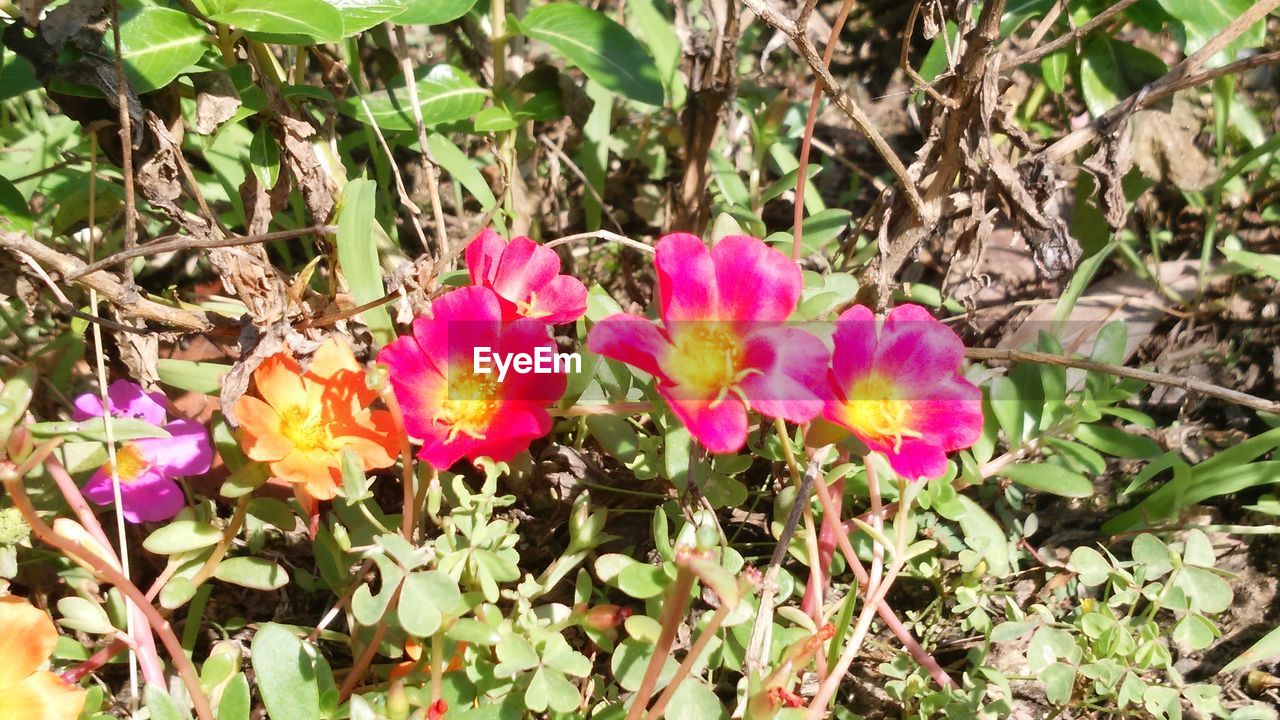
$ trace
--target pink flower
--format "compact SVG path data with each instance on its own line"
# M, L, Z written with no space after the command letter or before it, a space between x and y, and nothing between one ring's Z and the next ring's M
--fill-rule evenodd
M911 480L939 476L946 470L946 453L971 446L979 438L983 422L980 390L958 373L964 356L964 344L953 331L932 317L923 307L903 304L890 310L877 337L877 322L870 310L860 305L849 309L836 320L833 361L829 376L832 395L823 412L827 419L852 431L870 450L884 453L894 471Z
M536 319L552 325L574 322L585 313L587 290L581 281L569 275L562 275L560 259L556 252L523 236L517 237L506 243L491 229L485 229L478 234L466 248L465 257L472 282L496 292L505 322L521 317Z
M605 319L591 330L587 344L593 352L630 364L656 377L658 391L691 432L709 451L720 453L737 452L746 442L749 409L796 423L808 422L822 410L821 390L829 354L822 342L809 332L781 325L794 311L802 290L802 271L783 254L752 237L727 236L709 250L696 236L679 233L663 237L656 246L657 281L660 298L661 326L637 317L619 314Z
M485 373L477 367L477 348L487 348L486 359L508 358L512 364L521 353L534 358L539 352L556 352L544 323L523 317L505 325L498 295L488 288L472 286L445 293L432 303L432 316L415 319L412 336L400 337L380 351L379 361L390 366L389 379L403 413L406 433L424 443L418 456L438 469L447 469L464 456L473 460L485 455L497 461L509 460L551 429L552 422L546 407L562 397L568 380L563 373L520 372L509 364L503 380L490 362Z
M166 424L165 397L160 393L147 393L138 384L118 379L108 387L108 406L113 417L140 419L164 428L171 436L160 438L139 438L122 443L116 452L116 474L119 480L123 516L131 523L163 521L173 517L185 506L185 497L175 478L203 474L210 469L214 456L207 429L192 420L178 419ZM110 506L115 498L110 463L97 470L84 487L85 496L99 506ZM75 398L73 418L80 421L104 415L100 397L90 393Z

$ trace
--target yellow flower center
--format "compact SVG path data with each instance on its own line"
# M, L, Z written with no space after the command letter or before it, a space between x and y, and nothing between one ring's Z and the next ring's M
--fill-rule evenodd
M727 325L708 322L698 322L678 329L673 338L674 347L667 359L664 368L669 377L679 385L689 387L704 396L715 395L717 404L742 379L757 370L742 368L743 352L740 337Z
M896 397L895 386L890 380L873 374L855 383L850 390L845 408L845 422L864 437L882 442L893 442L895 451L900 450L903 438L916 438L924 436L909 427L911 408L910 402Z
M548 316L550 312L541 309L537 307L538 302L536 292L530 292L527 302L517 302L516 305L521 314L525 317L537 319Z
M461 433L477 439L482 439L499 407L496 375L492 373L478 374L470 367L455 365L449 371L447 386L440 404L438 420L450 428L447 441L452 443Z
M296 448L306 450L322 450L327 448L330 443L331 438L327 424L322 419L318 410L309 410L300 406L295 406L285 410L281 414L281 434L293 443Z
M137 446L131 443L125 443L116 451L116 465L117 475L121 483L128 484L136 481L150 466Z

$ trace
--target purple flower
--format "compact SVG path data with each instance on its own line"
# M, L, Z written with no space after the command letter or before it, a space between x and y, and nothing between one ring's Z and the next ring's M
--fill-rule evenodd
M163 427L171 436L163 438L139 438L122 443L116 453L123 516L131 523L163 521L173 517L185 506L185 497L175 478L201 474L210 470L213 452L208 433L202 425L190 420L180 419L166 423L163 393L146 393L139 385L118 379L108 387L108 403L112 416L135 418ZM114 502L111 469L108 463L96 472L84 487L86 497L100 506L109 506ZM73 416L77 421L103 416L102 403L96 395L88 394L76 398Z
M120 378L108 385L107 400L112 417L139 419L154 425L163 426L166 420L166 397L160 392L147 393L140 385ZM104 415L102 399L98 393L86 393L77 397L74 402L73 420L79 422Z

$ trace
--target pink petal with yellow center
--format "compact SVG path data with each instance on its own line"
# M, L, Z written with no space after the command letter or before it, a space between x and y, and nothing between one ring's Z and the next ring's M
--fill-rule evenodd
M497 295L489 288L470 286L447 292L432 303L432 317L430 330L444 333L446 338L447 363L437 356L431 358L438 365L474 367L474 348L479 347L494 348L502 327L502 314ZM439 346L435 340L430 341L431 348L423 342L415 326L415 335L425 353L436 351Z
M557 275L542 287L536 289L531 301L531 309L528 315L550 325L558 325L574 322L585 314L588 294L586 286L579 280L569 275Z
M538 244L526 237L514 237L504 248L491 288L502 298L506 300L510 310L504 309L504 319L513 319L519 315L515 308L516 304L527 301L531 294L546 286L560 272L560 259L554 250Z
M780 322L787 320L795 309L803 288L803 276L798 266L783 253L752 237L742 236L727 236L715 244L710 253L714 264L719 303L719 319L746 321Z
M112 382L107 389L108 402L113 416L140 419L153 425L162 426L166 419L166 396L159 392L146 392L139 384L123 379L119 379ZM98 391L78 396L75 400L72 416L73 420L82 421L104 415L102 401Z
M672 233L661 238L655 248L655 263L660 300L660 312L664 325L687 321L718 319L719 300L716 282L716 270L710 252L699 237L684 233Z
M966 448L974 444L981 434L983 422L981 390L965 379L957 376L950 376L914 395L910 400L910 423L912 428L944 450L949 451Z
M509 368L506 378L496 386L502 400L519 401L544 406L558 401L563 394L567 385L567 376L563 373L518 373ZM543 348L552 353L557 352L557 346L549 336L546 325L536 320L520 319L507 326L500 336L495 351L503 356L510 357L520 354L534 355L538 348Z
M184 477L205 473L210 469L214 456L208 432L202 424L181 418L172 422L164 427L172 436L168 438L144 438L132 441L149 463L160 472L171 477Z
M916 480L937 477L946 471L946 454L941 448L925 439L905 438L897 446L872 448L884 453L893 471L909 480Z

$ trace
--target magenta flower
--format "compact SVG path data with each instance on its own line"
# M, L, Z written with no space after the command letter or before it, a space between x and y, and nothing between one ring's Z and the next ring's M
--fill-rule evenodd
M657 281L660 298L661 325L622 313L605 319L591 330L587 345L593 352L634 366L655 377L658 391L690 431L708 450L718 453L737 452L746 442L749 409L796 423L808 422L823 409L821 394L829 353L821 341L807 331L782 326L794 311L802 290L802 271L782 253L753 237L727 236L709 250L697 236L680 233L664 236L656 246Z
M153 425L162 426L166 419L166 397L160 392L147 392L138 384L119 378L108 386L107 399L111 417L139 419ZM98 393L86 393L79 396L74 400L72 418L79 422L104 415L102 399Z
M123 516L131 523L163 521L174 517L185 505L185 497L175 478L202 474L210 469L214 456L208 433L202 425L191 420L179 419L166 424L163 393L146 393L139 385L118 379L108 387L108 403L112 417L131 417L164 427L171 437L135 439L122 443L116 453ZM108 463L94 473L84 488L85 496L100 506L110 506L114 501L111 469ZM103 415L101 399L91 393L76 397L73 418L80 421Z
M492 229L485 229L478 234L466 248L465 257L472 283L492 290L496 293L504 322L523 317L537 319L553 326L573 322L585 314L587 291L582 282L572 276L560 274L561 262L555 251L522 236L505 243Z
M825 418L852 431L870 450L883 453L896 473L912 480L939 476L946 470L946 453L971 446L979 438L983 423L980 390L959 373L965 350L961 338L918 305L901 305L890 310L878 335L875 317L868 308L858 305L844 312L835 323L833 360L829 378L832 394L824 410Z
M558 400L566 389L567 377L563 372L536 373L537 367L520 367L519 357L548 359L556 350L544 323L523 317L505 324L499 297L487 287L471 286L445 293L431 304L432 316L415 319L412 336L402 336L382 349L378 361L389 365L391 385L403 414L406 433L424 443L418 456L438 469L447 469L463 457L474 460L485 455L497 461L508 461L550 430L552 423L546 406Z

